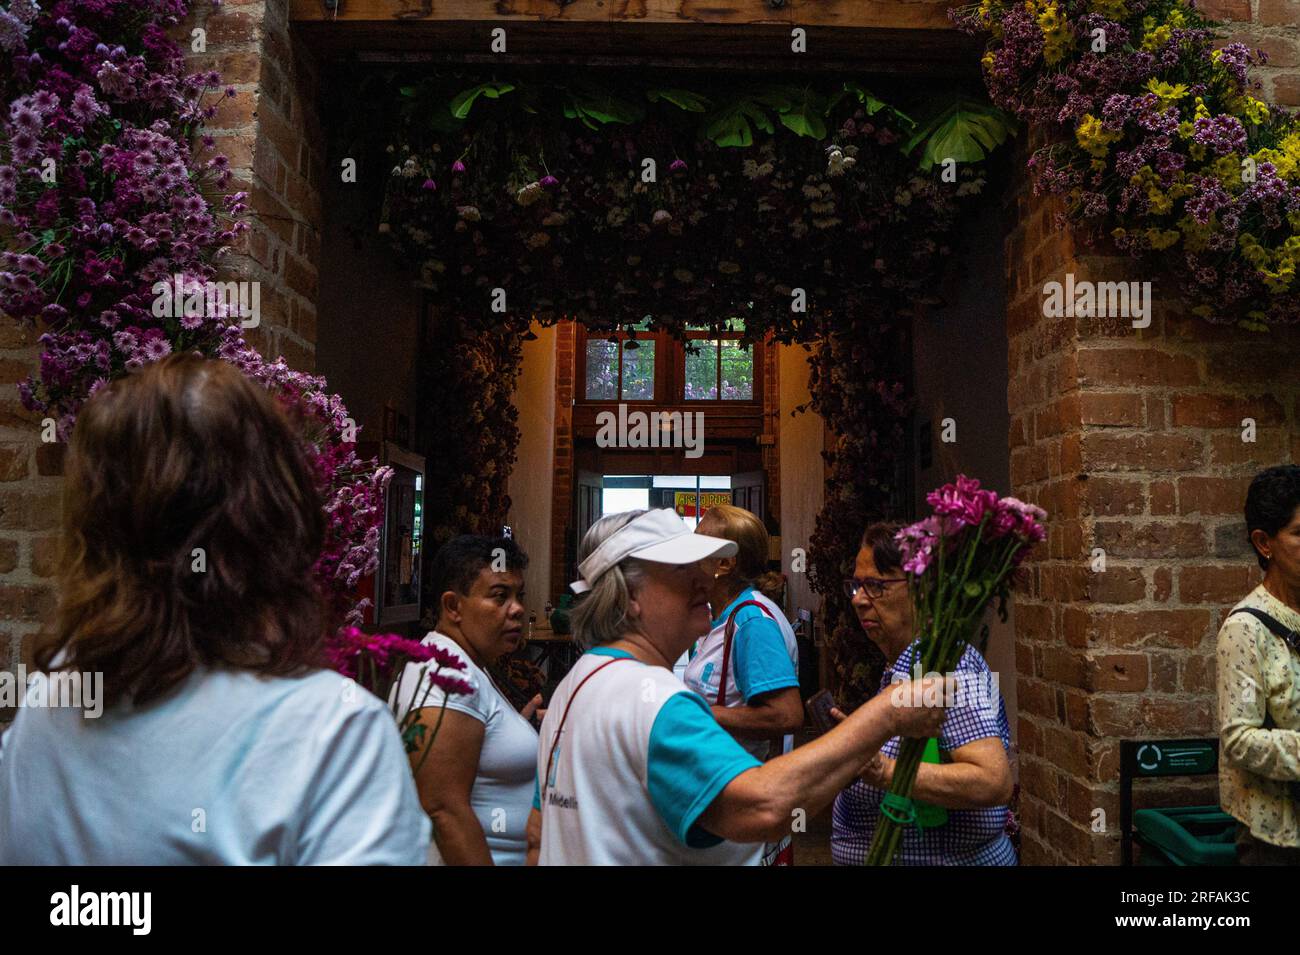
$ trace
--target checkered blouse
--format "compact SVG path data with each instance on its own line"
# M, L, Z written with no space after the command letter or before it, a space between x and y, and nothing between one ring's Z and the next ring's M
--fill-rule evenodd
M1017 865L1016 853L1004 830L1007 806L970 810L949 810L946 824L928 829L907 828L903 836L895 864L905 865ZM1009 752L1010 734L1003 698L991 681L992 674L980 653L974 647L968 647L956 669L965 697L947 710L938 745L943 754L979 739L997 736ZM859 778L839 794L833 806L832 855L836 865L860 865L865 860L879 815L879 806L885 791L869 786ZM896 677L910 678L919 642L913 642L885 673L880 687L883 692ZM900 737L893 737L882 748L883 755L896 759L900 746Z

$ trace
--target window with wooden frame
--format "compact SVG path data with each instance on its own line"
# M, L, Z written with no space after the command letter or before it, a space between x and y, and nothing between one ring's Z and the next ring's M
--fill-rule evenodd
M705 403L739 406L761 403L762 363L765 349L760 345L742 345L743 319L732 319L723 332L703 326L688 327L686 344L663 332L650 332L646 323L613 332L589 332L579 328L575 396L577 403L644 402L660 405L697 405Z

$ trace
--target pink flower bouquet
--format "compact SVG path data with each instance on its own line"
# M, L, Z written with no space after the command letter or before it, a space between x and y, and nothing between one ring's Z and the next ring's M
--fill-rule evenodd
M341 630L327 641L325 651L328 666L376 695L390 705L408 756L422 750L413 770L417 775L439 732L447 701L452 695L469 695L473 688L463 679L464 663L445 650L391 634L370 635L352 626ZM443 700L432 733L419 720L419 714L434 686L443 691ZM400 705L395 692L408 663L423 664L405 706ZM434 667L432 675L427 673L430 666Z
M1014 573L1032 547L1046 536L1041 521L1047 516L1041 508L981 488L979 481L959 475L955 482L927 494L933 515L900 531L897 536L911 586L915 628L920 637L919 660L924 674L948 674L953 673L992 599L997 598L1002 615ZM911 797L918 767L927 743L922 739L904 739L867 859L867 865L889 865L893 862L904 828L915 819L915 805Z

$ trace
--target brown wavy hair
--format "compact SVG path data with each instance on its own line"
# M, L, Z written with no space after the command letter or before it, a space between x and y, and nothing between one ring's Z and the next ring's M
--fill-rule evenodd
M228 363L192 355L174 355L101 389L84 405L74 429L67 458L58 580L60 597L53 626L34 653L39 668L103 671L106 707L128 698L139 705L167 694L200 666L228 666L273 675L291 675L317 663L325 632L324 605L311 570L323 547L323 506L297 430L269 393Z

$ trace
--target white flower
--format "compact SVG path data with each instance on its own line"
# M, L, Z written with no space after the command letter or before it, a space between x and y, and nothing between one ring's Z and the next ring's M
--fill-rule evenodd
M460 219L469 221L476 222L481 220L481 214L477 207L473 205L457 206L457 212Z
M653 213L652 222L655 225L661 225L672 220L672 215L667 211L663 209L658 209Z

